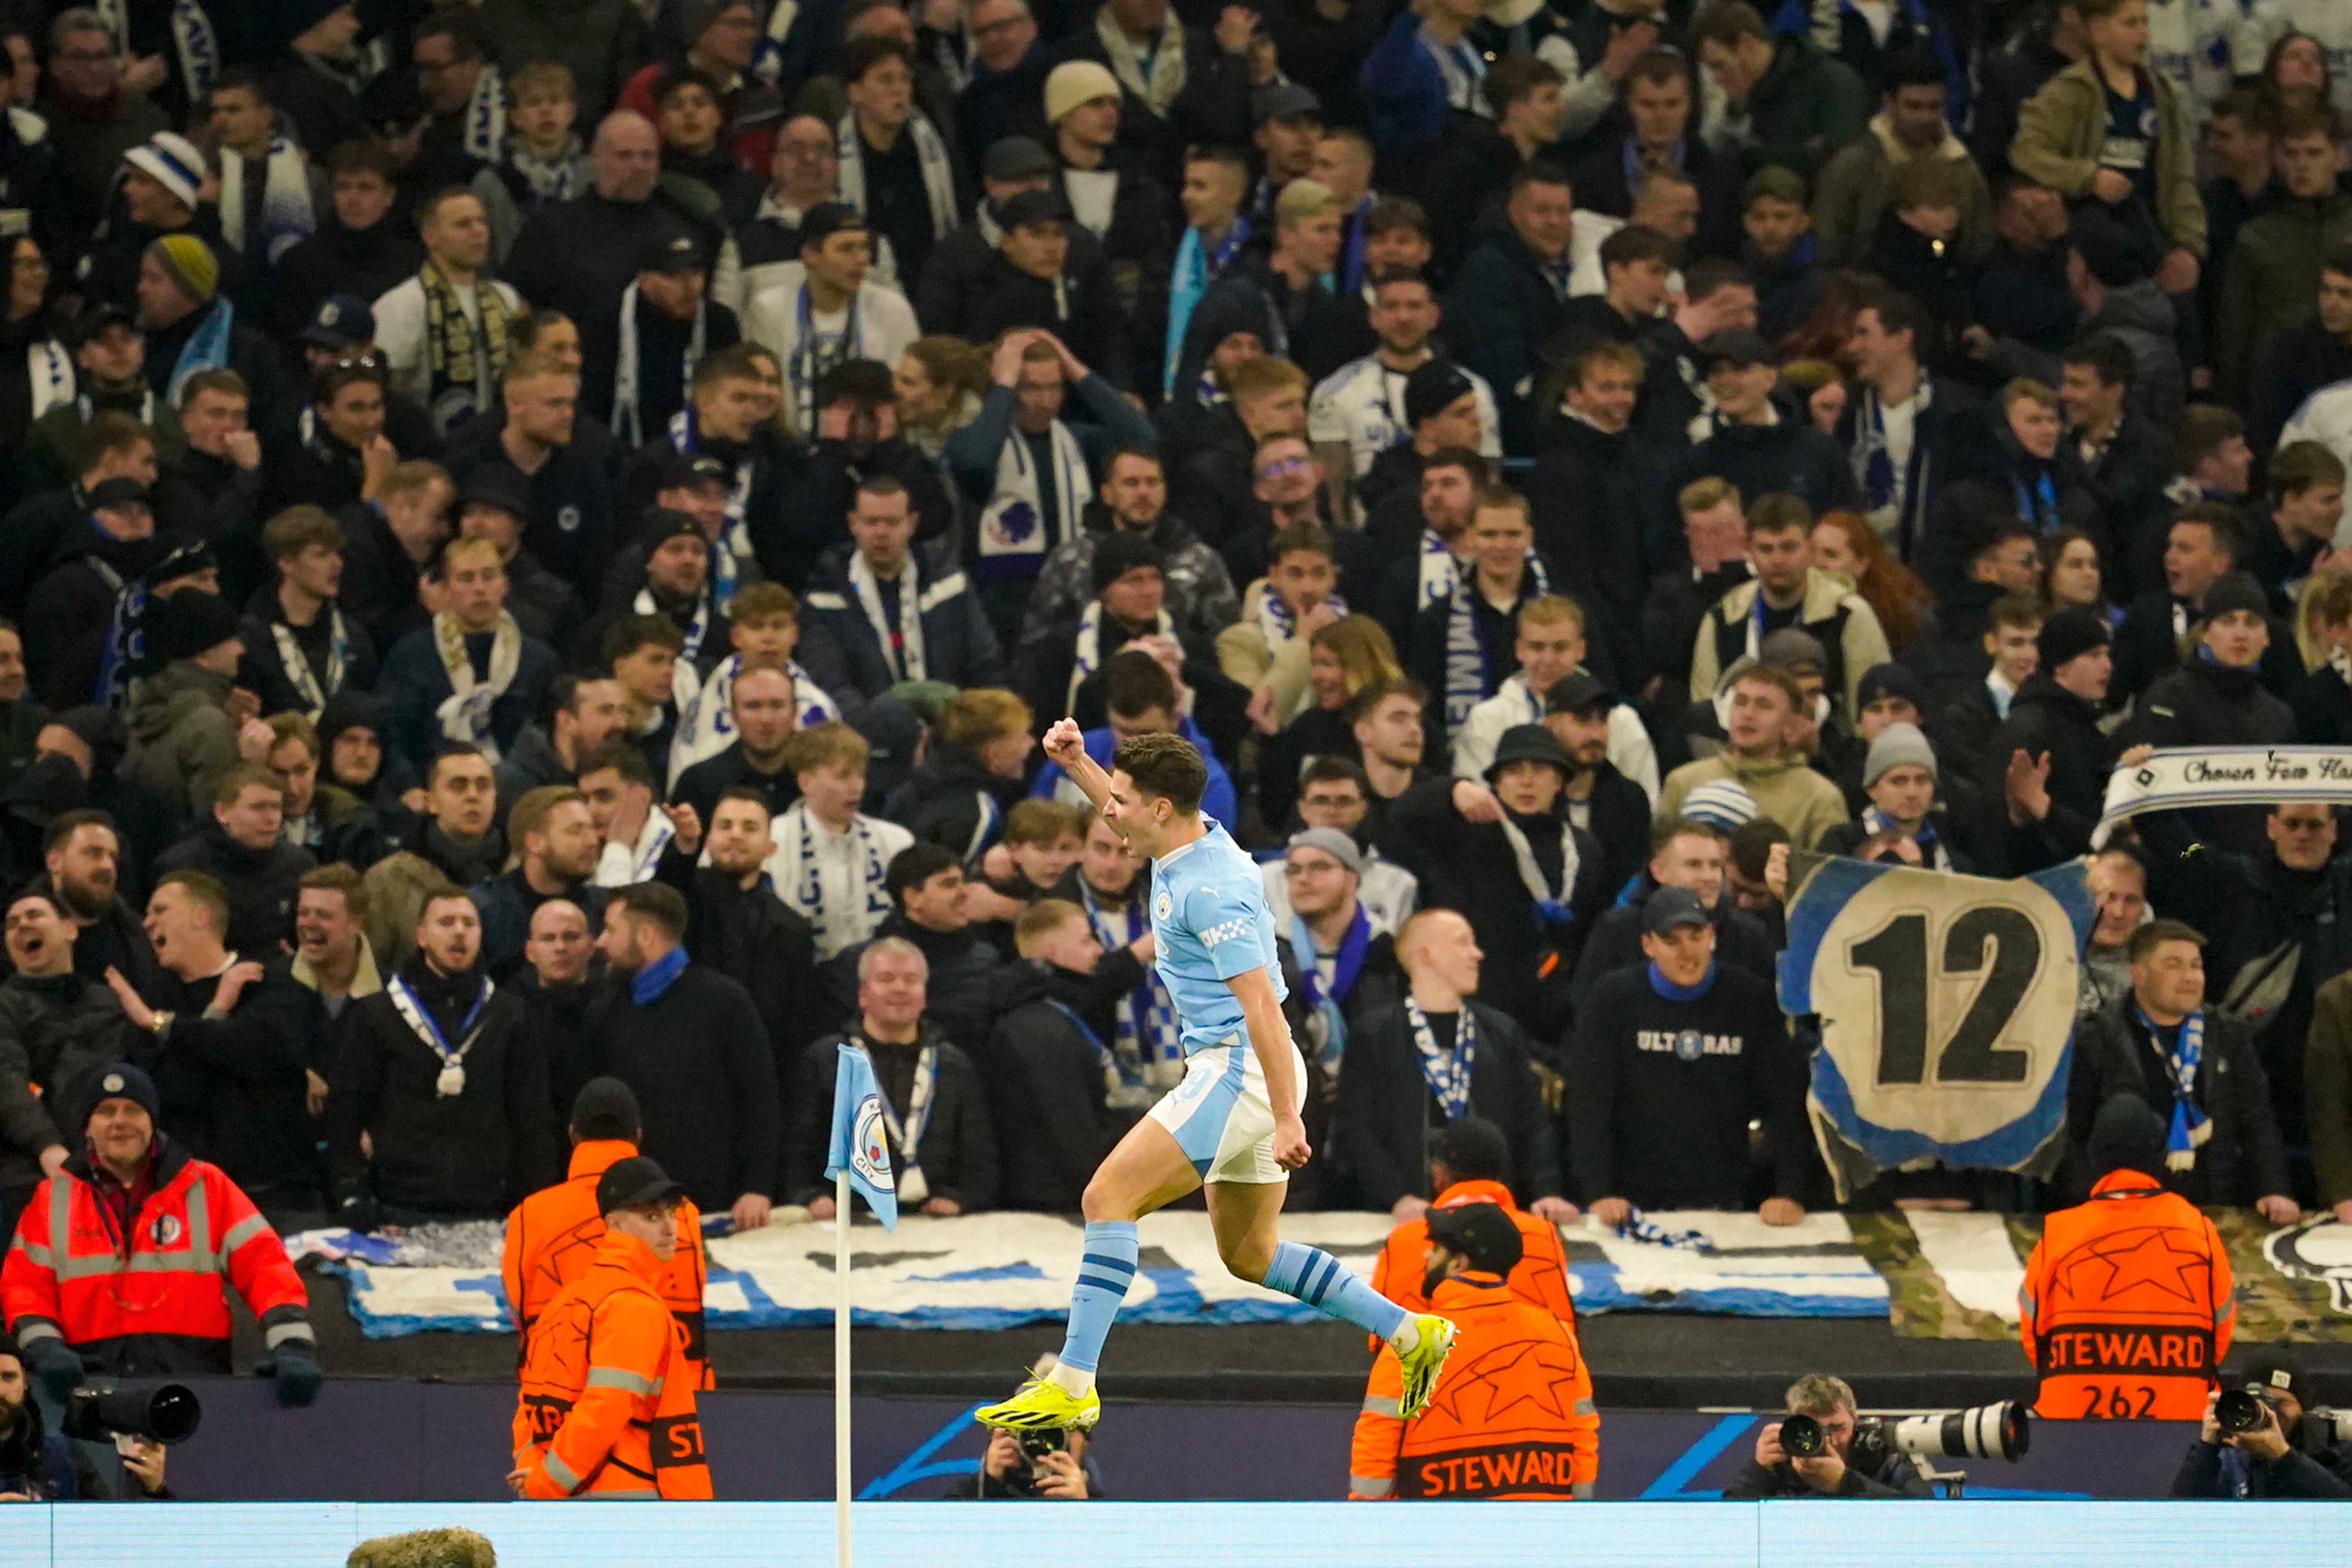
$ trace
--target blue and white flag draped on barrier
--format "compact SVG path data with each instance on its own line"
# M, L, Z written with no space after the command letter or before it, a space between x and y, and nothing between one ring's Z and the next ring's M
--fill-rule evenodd
M886 1228L895 1228L898 1217L897 1194L887 1138L881 1095L869 1057L863 1048L845 1043L839 1045L830 1148L825 1175L830 1181L846 1170L853 1188L864 1197Z
M2105 793L2102 818L2093 836L2094 847L2103 846L2120 821L2145 812L2234 805L2266 805L2304 802L2352 806L2352 747L2231 747L2205 748L2170 748L2155 751L2137 766L2114 769Z
M1808 1111L1842 1200L1887 1169L1927 1162L2045 1176L2060 1154L2081 956L2095 918L2079 860L2019 880L1992 880L1802 852L1790 858L1788 946L1780 957L1779 993L1785 1012L1819 1017L1822 1046L1812 1056Z

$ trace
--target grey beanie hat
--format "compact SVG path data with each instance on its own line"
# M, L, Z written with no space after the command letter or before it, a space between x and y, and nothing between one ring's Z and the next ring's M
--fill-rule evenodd
M1863 777L1864 789L1873 788L1885 773L1899 766L1915 765L1925 768L1932 778L1939 778L1937 763L1933 748L1918 727L1903 721L1888 725L1870 744Z

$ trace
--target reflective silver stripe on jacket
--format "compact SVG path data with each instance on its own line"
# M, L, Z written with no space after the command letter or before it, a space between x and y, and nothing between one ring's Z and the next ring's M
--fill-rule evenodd
M1351 1475L1349 1479L1349 1490L1355 1495L1364 1498L1376 1498L1388 1496L1392 1489L1393 1481L1391 1477L1373 1478Z
M551 1448L545 1453L544 1467L549 1477L568 1492L576 1490L582 1483L580 1479Z
M1394 1418L1402 1418L1402 1409L1400 1398L1394 1396L1369 1396L1362 1401L1361 1411L1366 1414Z
M661 1387L657 1381L628 1369L591 1365L585 1380L584 1387L616 1387L645 1396L655 1396Z

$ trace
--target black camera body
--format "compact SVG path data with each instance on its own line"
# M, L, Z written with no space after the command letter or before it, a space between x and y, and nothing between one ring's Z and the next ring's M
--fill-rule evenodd
M1024 1459L1034 1468L1047 1454L1066 1451L1068 1445L1068 1432L1062 1428L1047 1428L1035 1430L1022 1430L1014 1434Z
M170 1448L194 1436L201 1421L201 1407L194 1391L183 1384L160 1383L73 1390L58 1429L68 1438L105 1443L120 1437L143 1438Z

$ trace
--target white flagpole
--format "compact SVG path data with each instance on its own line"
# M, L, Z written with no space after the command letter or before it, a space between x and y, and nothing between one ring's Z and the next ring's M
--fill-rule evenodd
M837 1568L851 1568L851 1467L850 1343L851 1312L850 1180L846 1166L835 1177L836 1240L835 1261L837 1297L835 1343Z

